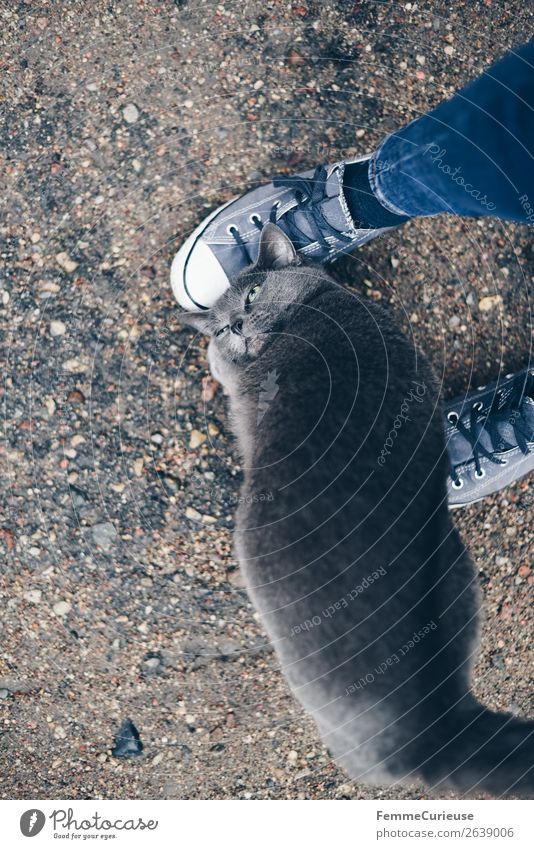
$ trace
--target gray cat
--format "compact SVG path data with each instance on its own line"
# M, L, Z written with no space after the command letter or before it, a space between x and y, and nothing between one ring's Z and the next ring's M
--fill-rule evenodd
M321 268L303 265L285 235L271 223L264 227L257 264L242 274L210 311L185 314L185 321L211 336L208 352L211 372L229 390L231 418L245 466L236 531L237 554L249 591L295 695L314 718L325 744L353 778L374 784L422 780L434 788L529 796L534 789L534 723L489 711L476 701L468 683L476 645L479 605L473 567L449 516L446 488L447 464L437 383L427 362L396 328L387 311L339 287Z

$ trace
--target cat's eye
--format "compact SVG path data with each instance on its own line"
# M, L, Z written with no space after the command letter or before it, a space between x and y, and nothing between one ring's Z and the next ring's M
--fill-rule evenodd
M257 284L251 288L246 297L245 302L247 305L253 302L257 297L260 291L261 287L259 284Z
M220 336L229 329L229 325L226 325L218 330L215 334L216 338Z

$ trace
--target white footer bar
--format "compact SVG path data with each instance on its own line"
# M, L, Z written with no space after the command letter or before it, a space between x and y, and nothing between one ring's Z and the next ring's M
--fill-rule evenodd
M4 847L43 847L67 845L141 847L159 846L164 841L182 849L212 847L223 849L332 849L366 849L371 846L422 849L446 847L474 847L531 849L534 845L533 825L534 803L527 801L248 801L155 801L145 800L123 801L0 801L1 842Z

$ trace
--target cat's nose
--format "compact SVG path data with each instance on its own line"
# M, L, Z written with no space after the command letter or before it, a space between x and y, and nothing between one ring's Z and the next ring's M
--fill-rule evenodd
M236 319L231 325L231 330L234 334L238 335L242 335L243 327L243 320L241 319Z

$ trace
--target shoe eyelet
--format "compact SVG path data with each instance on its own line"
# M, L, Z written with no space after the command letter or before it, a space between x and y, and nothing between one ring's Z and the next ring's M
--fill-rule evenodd
M256 213L252 213L249 217L249 222L253 224L256 222L261 224L262 220L260 216Z
M515 376L514 375L513 373L509 373L505 375L505 379L510 379Z
M482 391L486 389L486 385L481 386L477 387L477 391Z
M478 401L473 404L473 409L477 411L478 411L482 410L483 406L483 402L479 401Z
M477 479L481 479L485 477L486 475L486 473L484 469L481 469L479 474L475 469L475 476Z
M447 413L447 418L450 423L454 425L459 421L459 417L457 413L451 411L451 412Z
M233 234L238 232L238 228L233 224L227 225L226 230L226 231L229 235L233 235Z
M278 209L281 206L282 202L281 200L277 200L272 204L272 208L274 209Z
M501 461L501 465L506 465L504 466L508 465L508 460L506 459L502 459Z
M463 478L459 478L458 481L453 481L452 484L452 488L456 490L459 490L463 488L464 484Z

